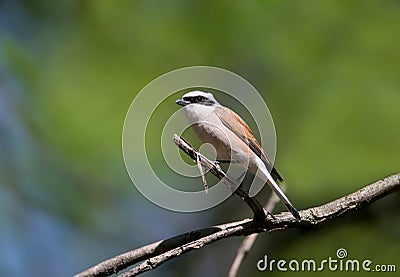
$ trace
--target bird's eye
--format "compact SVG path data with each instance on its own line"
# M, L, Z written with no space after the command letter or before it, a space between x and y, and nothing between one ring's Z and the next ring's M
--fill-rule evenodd
M200 102L203 100L203 97L201 96L197 96L196 99L199 103Z

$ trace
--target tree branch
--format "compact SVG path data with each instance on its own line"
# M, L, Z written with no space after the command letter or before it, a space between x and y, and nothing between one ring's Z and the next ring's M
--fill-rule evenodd
M109 276L142 261L142 263L118 276L134 276L153 269L173 258L192 250L198 249L206 245L227 237L256 234L266 231L270 232L290 228L300 228L313 227L367 205L388 194L400 190L400 173L386 178L363 188L351 194L318 207L300 211L301 220L295 220L289 212L280 213L268 218L258 201L250 197L228 177L221 169L218 163L212 162L198 152L188 143L178 136L174 134L174 142L196 162L199 162L228 186L231 190L245 201L254 213L254 220L249 219L201 229L156 242L117 256L101 263L75 276L77 277L90 276ZM243 257L256 239L253 235L247 246L244 246Z
M185 140L181 137L175 134L173 138L174 142L177 146L197 163L199 162L213 174L227 185L229 189L231 189L233 193L239 196L250 208L253 211L255 220L264 220L266 215L266 214L261 204L254 198L249 197L249 195L238 186L230 177L226 175L217 162L213 162L197 151Z
M245 237L242 241L236 253L236 255L228 274L228 277L236 277L238 272L239 268L247 254L250 251L254 244L259 234L260 233L254 233ZM272 213L275 207L279 202L280 200L278 196L273 192L272 192L265 206L264 207L265 211ZM282 190L285 191L285 187L282 187Z
M146 271L154 269L160 265L173 258L193 250L198 249L206 245L227 237L236 236L248 235L261 232L269 232L288 229L289 228L301 228L314 227L364 207L387 195L396 191L400 190L400 173L398 173L378 181L355 192L326 204L300 211L301 219L300 221L293 218L289 212L283 212L267 218L260 222L247 219L222 225L201 229L156 242L118 256L103 262L77 275L77 277L90 276L108 276L139 262L144 261L139 265L120 275L125 277L130 276L135 276Z

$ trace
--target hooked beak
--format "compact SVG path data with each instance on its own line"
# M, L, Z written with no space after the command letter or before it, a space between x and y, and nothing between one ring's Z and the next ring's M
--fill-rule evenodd
M178 99L177 101L176 99L176 104L183 106L189 105L190 103L191 102L182 99Z

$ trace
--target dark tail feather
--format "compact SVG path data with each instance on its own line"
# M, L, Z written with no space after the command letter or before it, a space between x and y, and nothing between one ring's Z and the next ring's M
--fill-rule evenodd
M276 183L269 182L270 185L273 190L278 196L292 214L296 219L300 220L300 216L298 211L297 210L282 190ZM278 172L274 166L271 171L271 175L275 182L276 181L283 182L283 178L282 177Z
M275 181L283 182L283 178L282 177L276 169L277 168L273 167L271 173L271 175Z

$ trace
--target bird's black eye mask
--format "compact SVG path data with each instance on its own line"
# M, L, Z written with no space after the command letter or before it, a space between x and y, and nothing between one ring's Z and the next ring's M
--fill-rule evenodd
M186 101L187 101L193 104L196 103L206 105L212 105L216 103L212 100L203 96L186 96L188 97L183 97L183 100Z

